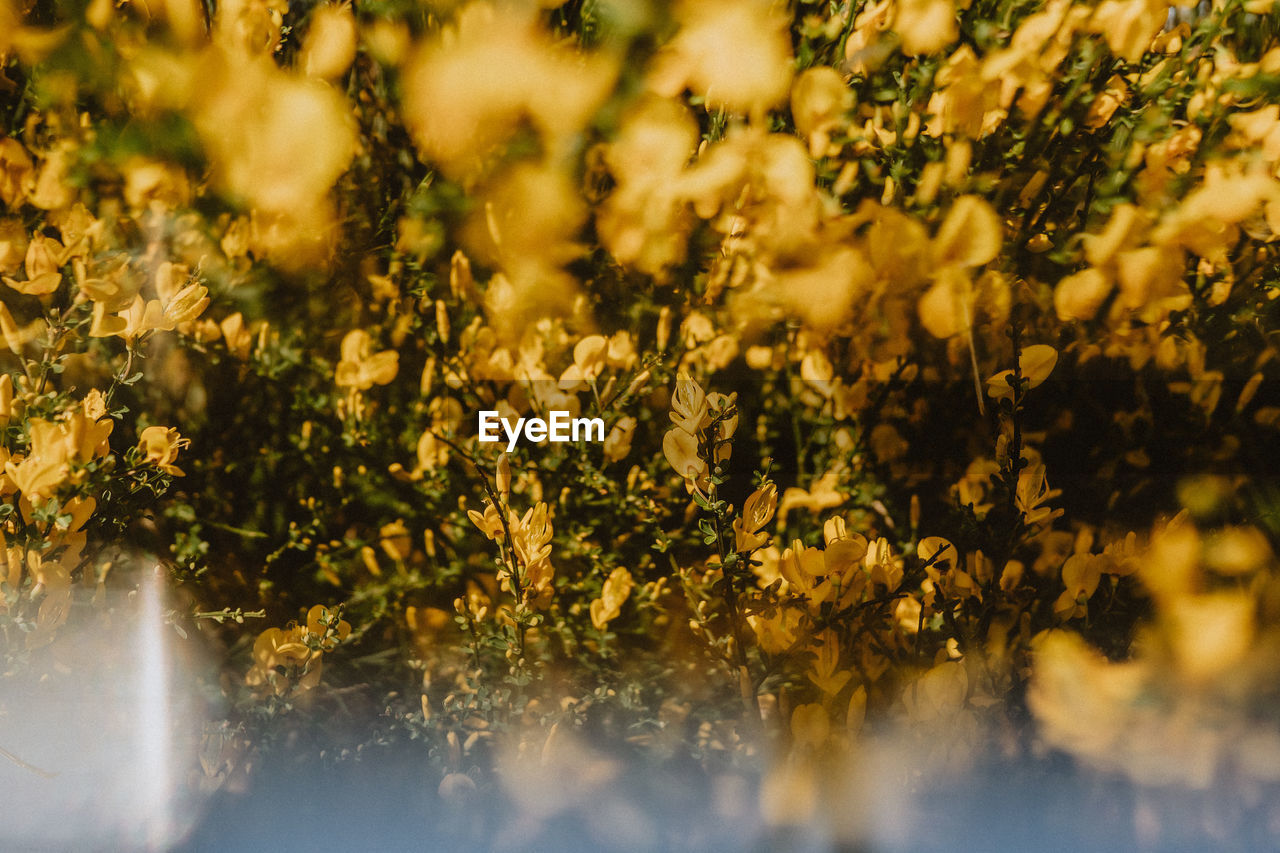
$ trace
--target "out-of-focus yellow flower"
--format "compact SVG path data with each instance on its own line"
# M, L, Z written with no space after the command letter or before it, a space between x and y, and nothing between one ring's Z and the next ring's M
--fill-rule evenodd
M1058 317L1063 320L1088 320L1094 317L1111 291L1113 283L1101 270L1091 267L1068 276L1060 281L1054 291L1054 306Z
M992 131L1006 115L1000 104L1000 90L983 78L983 67L970 45L963 45L951 54L935 76L935 88L929 99L927 110L930 117L925 129L930 135L940 138L949 133L976 139Z
M184 476L184 472L174 464L179 452L190 445L190 440L181 437L177 429L160 426L152 426L144 429L140 435L139 447L143 454L146 462L173 476Z
M625 458L630 452L632 439L638 423L634 417L624 415L611 429L604 442L602 449L606 459L615 462Z
M634 586L634 582L628 570L623 567L616 567L604 582L600 598L591 601L589 610L592 623L599 630L604 630L608 623L620 615L621 608L629 596Z
M336 79L348 70L356 56L356 21L350 5L325 5L312 12L309 27L305 36L299 62L304 73L326 79Z
M845 43L845 64L853 74L866 75L880 67L893 51L892 40L884 38L883 33L888 30L895 7L895 0L881 0L877 3L865 4L854 19L852 30Z
M253 341L253 335L245 325L243 316L239 311L227 317L218 325L218 329L229 352L242 361L247 361L249 356Z
M1091 30L1104 36L1112 52L1129 63L1136 63L1150 47L1153 40L1165 22L1169 5L1168 0L1104 0L1095 9L1089 24Z
M1002 228L996 212L987 201L975 195L964 195L954 201L936 235L932 246L935 263L940 266L954 265L968 268L985 264L997 257L1002 245Z
M1193 684L1201 684L1220 677L1239 665L1252 649L1255 634L1256 604L1251 595L1237 591L1181 596L1171 604L1167 615L1174 655L1180 674Z
M957 39L958 33L955 17L955 8L951 0L900 0L892 28L901 36L903 53L911 56L936 52Z
M2 218L0 222L0 275L6 275L16 272L23 264L28 247L28 236L21 220L16 218Z
M790 725L793 741L797 748L819 749L825 744L830 733L830 721L826 711L821 704L812 703L798 706L793 710Z
M433 40L410 59L404 73L406 123L421 150L454 177L475 171L494 146L513 134L523 119L531 121L551 151L558 151L584 127L612 89L616 69L611 61L603 57L577 53L552 42L540 29L534 16L506 8L500 13L487 3L476 2L464 8L439 40Z
M411 541L408 529L401 518L395 521L384 525L379 529L379 543L384 553L393 560L399 563L406 561L412 552Z
M678 182L698 143L698 127L688 110L677 101L649 96L630 108L623 119L616 138L604 151L605 162L617 185L598 210L596 224L602 242L620 263L634 266L644 272L660 276L670 266L685 258L687 236L694 222Z
M807 69L794 82L791 92L791 109L797 132L808 141L810 154L816 157L825 155L830 143L830 137L852 104L852 92L835 69L823 66Z
M288 0L230 0L218 5L215 23L215 40L221 46L246 55L269 56L278 46L281 39L284 14L288 12Z
M251 236L256 246L270 250L284 262L299 260L323 244L330 225L328 192L356 152L355 124L345 98L326 83L281 71L269 57L249 57L215 48L204 55L200 75L201 82L192 105L192 117L212 165L214 181L228 195L253 207Z
M789 650L795 642L800 631L801 612L795 608L779 608L770 615L750 614L747 618L748 624L752 627L757 641L762 649L771 654L777 654Z
M968 674L963 661L946 661L935 666L921 675L904 691L903 700L912 719L921 722L945 719L953 716L964 708L969 686Z
M5 137L0 140L0 200L10 209L16 209L25 197L27 184L34 168L34 163L30 155L19 141L10 137ZM0 21L0 29L6 29L4 22ZM0 41L0 53L3 53L3 41ZM3 12L0 12L0 19L3 18Z
M398 373L399 354L392 350L372 352L372 340L365 330L357 329L347 333L341 345L341 359L336 369L335 380L338 386L358 391L364 391L376 384L383 385L390 383Z
M682 28L660 54L650 75L649 86L662 97L675 97L686 88L703 97L710 108L723 107L731 111L748 113L762 111L775 105L785 97L790 83L792 57L784 20L775 15L770 5L762 0L688 0L677 7L676 16Z
M784 493L780 502L778 512L779 518L784 521L792 509L801 508L815 514L823 510L839 506L845 502L845 496L838 491L839 473L836 469L831 469L823 474L808 490L798 487L790 487Z
M601 335L592 335L583 338L574 346L573 362L559 377L559 386L561 390L576 391L593 384L605 366L608 352L608 340Z
M175 165L148 158L132 157L122 167L125 179L124 197L130 206L138 211L153 209L172 211L189 204L191 197L191 187L185 170Z
M828 696L835 696L853 676L848 670L841 671L839 667L840 658L838 636L829 629L820 633L813 651L814 659L812 669L808 674L809 679Z

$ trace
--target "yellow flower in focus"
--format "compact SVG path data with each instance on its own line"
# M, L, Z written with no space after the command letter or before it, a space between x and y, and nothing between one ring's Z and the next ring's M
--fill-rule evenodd
M1056 365L1058 354L1055 348L1048 345L1037 344L1023 348L1019 355L1019 370L1028 390L1037 387L1047 379ZM1004 370L987 379L987 394L996 400L1013 398L1013 389L1010 381L1013 377L1013 370Z
M1063 514L1064 510L1050 508L1047 503L1061 494L1061 490L1048 488L1044 464L1034 460L1020 472L1016 489L1015 500L1016 507L1023 515L1023 521L1028 526L1048 523Z
M768 543L769 536L762 531L773 517L777 507L777 486L771 482L767 482L749 496L744 503L741 518L734 521L733 526L736 538L734 547L740 552L752 551Z
M882 585L889 592L895 591L903 581L904 565L902 557L894 555L887 538L881 537L870 543L863 561L872 583Z
M306 639L319 646L321 650L329 651L347 638L351 631L350 624L339 617L339 611L315 604L308 612L305 629Z
M153 464L161 470L173 476L184 476L184 472L174 464L180 450L190 445L190 439L181 438L177 429L160 426L152 426L143 430L140 436L139 447L143 454L146 462Z

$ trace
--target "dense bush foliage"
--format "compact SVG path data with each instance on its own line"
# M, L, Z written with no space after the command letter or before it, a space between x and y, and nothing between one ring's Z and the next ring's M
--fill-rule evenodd
M1162 0L792 2L358 3L0 0L0 261L3 296L0 654L6 679L53 671L60 630L92 614L123 552L150 554L172 580L174 634L219 649L196 785L242 787L256 757L287 743L341 758L389 742L420 751L435 795L458 804L489 790L528 805L505 762L531 755L562 768L595 743L707 773L760 771L759 810L773 824L841 819L841 769L881 733L939 772L964 768L993 743L1007 756L1055 751L1143 786L1245 791L1244 807L1278 820L1280 625L1277 345L1280 275L1280 11L1266 0L1171 8ZM519 418L560 410L605 421L604 442L489 444L476 440L482 410Z

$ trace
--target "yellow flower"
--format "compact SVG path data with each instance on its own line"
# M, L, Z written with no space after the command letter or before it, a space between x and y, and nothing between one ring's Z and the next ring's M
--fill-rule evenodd
M777 654L788 650L795 643L800 626L801 614L796 608L787 607L776 609L772 615L752 614L746 618L754 632L761 649L771 654Z
M1054 292L1054 306L1058 317L1063 320L1087 320L1093 318L1111 291L1113 282L1099 269L1092 267L1068 276L1060 281Z
M1047 503L1061 494L1061 490L1048 488L1044 464L1034 460L1020 472L1016 489L1015 500L1016 507L1023 515L1024 523L1029 526L1049 522L1063 514L1063 509L1051 509Z
M350 67L356 56L356 21L350 5L325 5L312 13L299 61L305 74L326 79L339 78Z
M903 581L904 567L902 557L894 555L887 539L882 537L869 544L863 563L870 575L871 583L883 585L888 592L894 592Z
M698 454L699 446L697 438L679 427L673 427L664 435L663 448L665 457L673 469L681 476L691 483L701 483L707 473L707 462Z
M852 93L836 70L830 67L822 66L808 69L798 77L792 87L791 96L791 109L797 132L809 141L810 154L816 157L825 155L831 136L853 101Z
M243 315L238 311L226 318L217 326L229 352L244 362L248 359L253 341L253 334L245 327Z
M1112 52L1129 63L1136 63L1150 47L1153 40L1165 22L1169 4L1164 0L1105 0L1095 8L1090 24L1091 30L1104 36Z
M996 212L986 200L974 195L966 195L955 199L934 240L932 247L935 263L939 266L955 265L966 268L980 266L994 259L1002 247L1002 227Z
M897 15L893 27L902 38L902 52L911 56L936 52L957 39L958 33L955 17L955 8L951 0L900 0Z
M379 539L382 549L387 556L397 563L402 563L408 559L412 551L410 535L407 527L401 518L395 521L384 525L379 529Z
M610 461L619 461L627 456L631 448L632 439L638 423L634 417L624 415L612 428L606 437L602 448L605 458Z
M790 724L793 740L797 748L807 748L818 749L824 745L830 733L830 722L826 710L819 704L804 704L796 707L792 713Z
M139 447L146 461L172 476L184 476L184 472L174 464L180 450L190 445L189 439L181 438L177 429L160 426L152 426L143 430L140 436Z
M735 549L741 552L751 551L767 543L769 536L761 532L774 516L777 506L777 489L775 483L767 482L751 494L745 501L741 518L734 521L733 526L736 538Z
M686 88L705 97L708 105L738 112L760 111L775 105L786 96L792 73L792 56L784 21L776 16L770 4L759 0L698 0L679 4L677 14L682 29L659 56L649 81L651 88L663 97L675 97Z
M394 379L398 371L398 353L391 350L372 353L372 341L367 332L357 329L347 333L341 344L341 359L336 369L335 378L338 386L360 391L367 390L376 384L385 386Z
M1021 349L1019 356L1019 368L1028 389L1037 387L1047 379L1057 362L1058 354L1054 348L1048 345L1033 345ZM1005 370L987 379L987 394L995 399L1013 399L1013 390L1010 381L1013 377L1013 371Z
M194 282L185 286L164 303L163 312L166 324L170 329L194 320L201 314L208 305L210 301L207 287Z
M71 463L83 463L108 451L108 438L114 425L110 419L93 420L81 409L73 412L60 421L32 418L28 423L30 446L27 457L14 456L5 462L6 474L28 500L34 501L52 496L59 486L71 477Z
M559 388L564 391L577 391L593 383L605 366L609 345L607 339L599 335L592 335L583 338L574 346L574 361L563 373L559 380Z
M301 674L295 687L300 693L318 685L322 669L322 652L309 648L305 642L306 632L303 627L295 625L287 629L270 628L262 632L255 641L253 652L254 665L246 675L246 683L251 686L269 685L277 695L283 695L289 691L290 685L286 679L281 678L277 670L283 668Z
M351 631L351 627L348 622L339 618L338 611L319 605L315 605L308 611L305 629L306 639L318 644L322 650L328 651L347 638Z
M678 377L671 401L672 410L670 417L676 427L691 436L695 436L711 420L705 392L697 382L686 375Z
M599 630L604 630L608 623L619 616L622 604L627 600L634 586L633 578L626 568L620 567L614 569L604 583L600 598L593 600L590 606L590 615L593 625Z
M831 469L823 474L808 490L798 487L790 487L783 493L778 512L779 518L784 521L791 510L795 508L803 508L815 514L825 509L837 507L844 503L846 497L836 489L839 479L839 470Z
M34 165L33 160L21 143L16 139L5 137L0 140L0 200L11 210L16 209L26 194L26 190ZM2 22L3 12L0 12L0 22Z
M837 634L828 628L816 638L817 644L813 652L815 658L812 670L807 677L828 696L835 696L852 677L852 672L839 670L840 655Z
M66 248L55 239L37 233L28 244L25 259L26 280L21 282L5 276L4 282L14 289L26 295L40 296L52 293L60 286L62 279L60 268L67 260Z

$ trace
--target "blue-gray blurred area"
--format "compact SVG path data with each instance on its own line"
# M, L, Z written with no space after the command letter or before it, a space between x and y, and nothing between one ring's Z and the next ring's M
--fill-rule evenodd
M507 756L495 745L484 755L445 759L379 716L374 706L335 722L320 706L293 709L281 736L260 750L244 748L246 733L226 723L212 658L200 655L200 640L174 629L171 606L153 573L140 572L127 591L71 615L53 643L30 652L28 673L0 673L0 851L457 851L878 851L885 853L972 851L1259 851L1280 849L1280 799L1274 773L1236 773L1226 763L1207 785L1138 785L1116 771L1093 770L1039 743L1033 723L1015 708L987 707L980 725L960 726L938 721L864 730L848 757L785 749L748 758L732 749L648 748L576 731L557 732Z
M1115 776L1085 771L1060 754L1014 760L981 755L961 774L931 768L926 752L886 737L864 752L860 765L850 769L853 793L792 826L770 825L761 817L761 774L741 770L711 772L696 763L651 764L584 747L580 762L512 780L454 786L446 801L417 746L389 747L363 755L360 760L331 763L281 755L261 766L246 794L217 796L181 851L259 850L716 851L881 851L885 853L1000 851L1258 851L1280 849L1275 796L1231 789L1194 792L1139 788Z
M198 749L207 707L199 680L202 664L198 643L186 641L173 629L162 584L154 571L139 570L121 591L76 606L51 641L24 650L17 663L0 675L0 851L108 851L161 850L173 848L199 818L199 799L188 795L187 777Z

